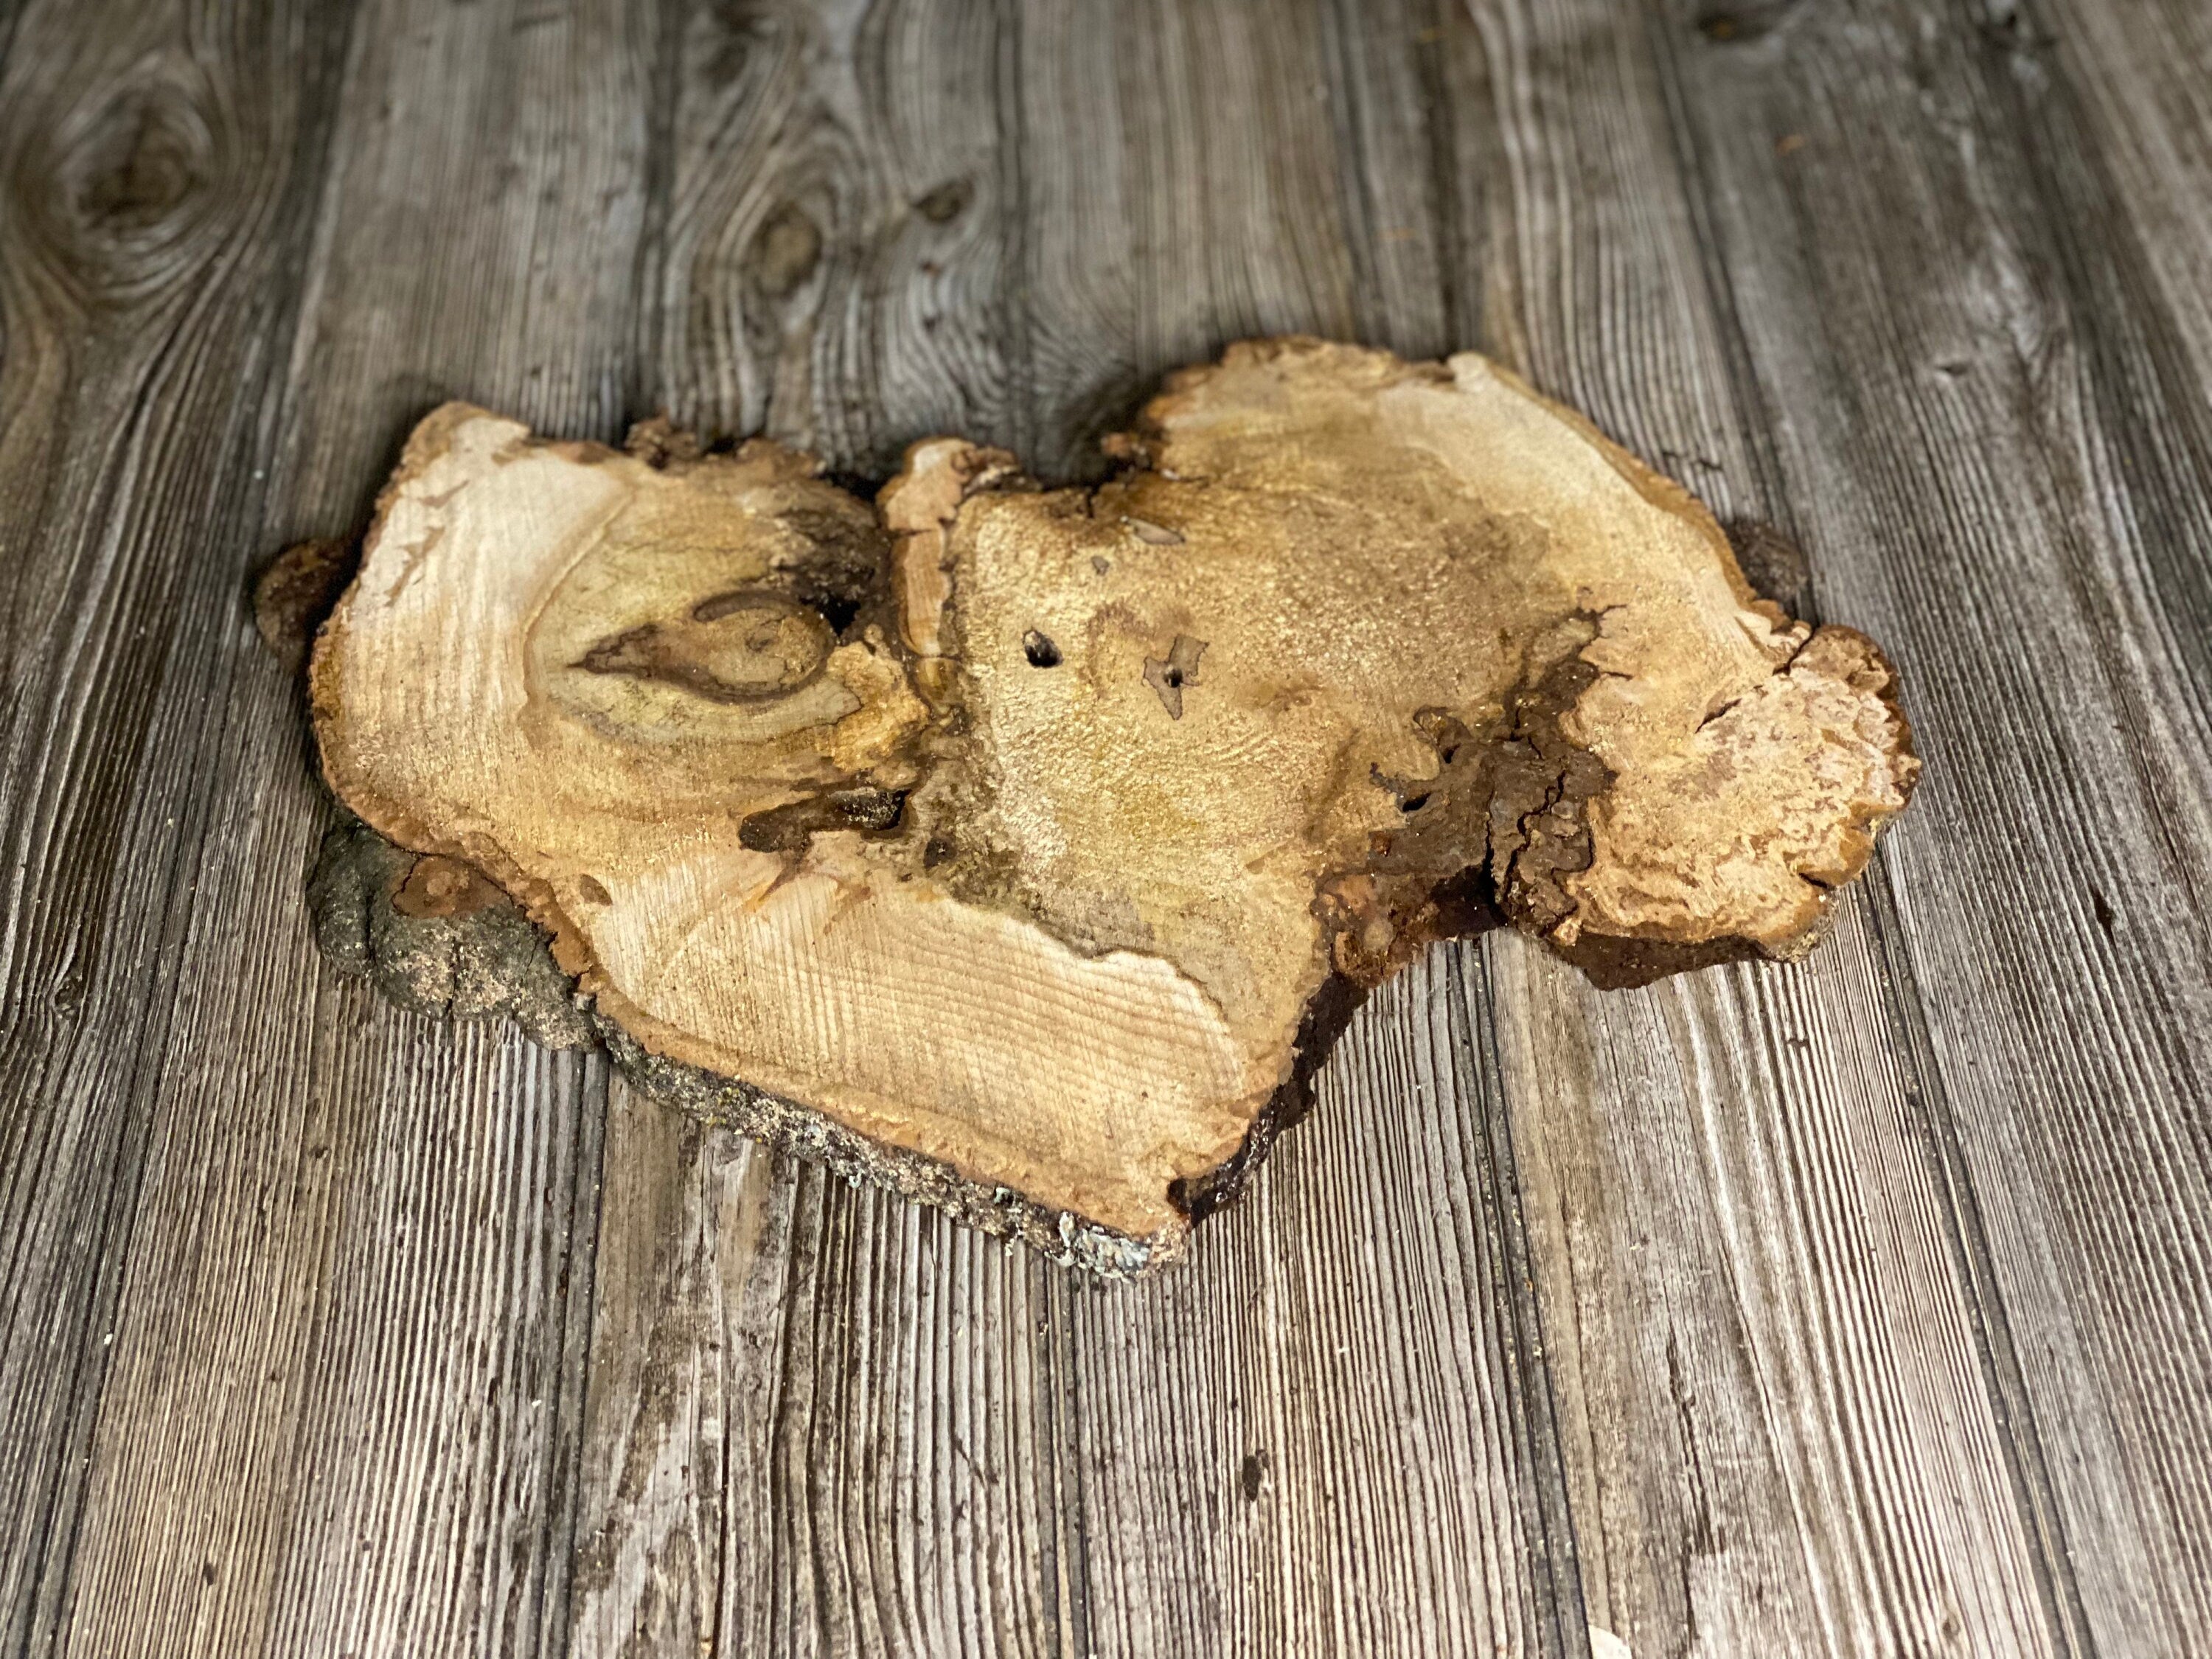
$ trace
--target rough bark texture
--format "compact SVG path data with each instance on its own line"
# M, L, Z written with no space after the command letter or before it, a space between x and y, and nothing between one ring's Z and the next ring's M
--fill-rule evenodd
M1604 985L1747 955L1801 956L1917 774L1887 663L1862 635L1797 623L1747 586L1723 530L1690 496L1481 357L1411 366L1386 353L1298 339L1254 342L1176 377L1110 450L1125 469L1100 488L1040 491L1007 453L946 437L917 443L872 514L801 454L762 441L714 455L661 422L638 430L628 453L535 440L520 423L451 404L422 422L382 500L357 579L319 637L311 680L325 773L344 803L421 864L353 842L323 926L415 1006L509 1012L560 1042L592 1024L651 1091L1109 1273L1164 1261L1262 1154L1342 1012L1432 942L1503 919L1540 936ZM558 966L501 975L535 923ZM498 925L471 945L450 933L464 913Z

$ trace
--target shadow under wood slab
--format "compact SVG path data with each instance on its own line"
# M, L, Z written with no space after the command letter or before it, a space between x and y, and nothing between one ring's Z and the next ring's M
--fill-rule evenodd
M628 452L535 439L521 423L453 404L422 422L381 501L357 576L319 639L310 681L325 771L341 799L385 838L435 860L401 872L370 842L325 872L325 894L353 867L362 930L325 920L325 940L374 956L377 893L427 925L465 907L508 932L381 975L417 1004L509 1007L558 1038L578 1027L489 883L541 927L618 1061L653 1091L1109 1273L1164 1261L1257 1160L1346 1011L1432 940L1510 921L1610 984L1735 957L1802 955L1917 773L1887 663L1862 635L1797 623L1749 590L1713 518L1684 492L1478 356L1422 366L1355 347L1279 339L1179 374L1111 449L1127 469L1097 489L1040 490L1007 454L946 437L919 442L872 513L799 453L761 440L713 455L659 422L638 430Z

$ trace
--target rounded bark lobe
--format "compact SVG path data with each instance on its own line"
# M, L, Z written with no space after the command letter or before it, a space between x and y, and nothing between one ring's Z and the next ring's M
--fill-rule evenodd
M1174 378L1113 449L1125 470L1097 489L1041 490L1007 454L946 437L918 442L873 509L823 480L811 459L760 441L717 456L659 422L634 434L630 453L538 440L517 423L457 404L423 421L380 504L357 577L319 639L310 682L326 775L345 804L398 846L480 869L545 934L602 1032L671 1091L947 1206L1113 1271L1164 1260L1258 1159L1356 998L1432 941L1503 921L1536 933L1607 985L1744 955L1790 957L1808 948L1917 773L1888 664L1862 635L1797 623L1747 586L1720 526L1685 492L1478 356L1420 366L1347 345L1255 341ZM437 866L391 889L428 926L481 895Z
M297 672L305 666L313 638L356 569L357 549L348 538L321 538L296 543L283 550L257 577L251 598L256 629L267 649L289 669Z

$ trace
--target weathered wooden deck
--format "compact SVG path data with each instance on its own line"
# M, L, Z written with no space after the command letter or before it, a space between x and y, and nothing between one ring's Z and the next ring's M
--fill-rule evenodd
M1593 1625L1658 1656L2202 1654L2212 1639L2212 8L2187 0L0 0L0 1656L1585 1655ZM1107 1289L634 1101L601 1064L400 1015L313 957L301 878L323 823L296 689L246 620L248 574L286 540L356 526L411 417L450 394L602 439L641 413L799 439L862 477L946 426L1074 476L1161 371L1244 335L1288 330L1503 356L1730 513L1771 518L1803 542L1797 607L1872 631L1900 660L1929 774L1830 943L1802 968L1723 969L1608 996L1513 937L1438 952L1362 1014L1328 1072L1322 1106L1173 1276Z

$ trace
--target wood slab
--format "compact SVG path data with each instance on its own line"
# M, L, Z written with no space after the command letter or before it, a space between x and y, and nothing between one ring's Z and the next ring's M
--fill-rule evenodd
M1688 494L1477 354L1416 366L1385 352L1299 338L1252 342L1178 376L1109 447L1125 467L1102 487L1040 490L1006 453L945 437L916 443L874 513L799 452L763 440L714 454L661 422L638 430L627 450L538 440L523 424L455 402L422 422L380 502L358 576L319 636L310 681L325 773L343 802L398 846L480 869L526 909L600 1017L701 1108L1108 1273L1132 1273L1177 1253L1191 1223L1235 1192L1355 1000L1431 945L1507 919L1612 985L1744 956L1802 957L1917 774L1888 664L1863 635L1796 622L1747 586L1720 526Z

